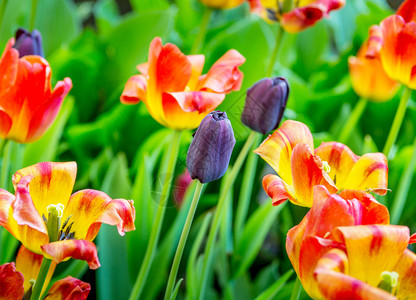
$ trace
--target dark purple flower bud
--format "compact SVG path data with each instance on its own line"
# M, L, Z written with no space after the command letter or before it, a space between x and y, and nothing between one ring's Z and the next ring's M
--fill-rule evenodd
M202 120L200 125L195 133L187 154L187 167L192 179L197 179L202 183L206 183L221 178L227 170L229 163L232 151L236 142L231 124L225 112L215 111L209 114Z
M289 85L286 79L282 77L277 77L273 78L264 78L257 82L250 88L247 91L247 95L245 104L241 119L244 124L253 130L264 134L269 132L278 127L283 115L289 95Z
M44 57L42 45L42 41L40 32L34 29L31 33L20 27L15 34L15 43L13 47L19 51L19 58L28 55L36 55Z

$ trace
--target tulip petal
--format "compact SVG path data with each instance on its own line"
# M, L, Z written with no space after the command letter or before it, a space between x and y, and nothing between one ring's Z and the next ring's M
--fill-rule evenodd
M0 189L0 226L7 227L9 216L12 212L11 210L12 204L15 200L15 196L7 191L2 189Z
M190 79L187 85L190 90L194 90L198 87L197 86L199 79L199 77L202 73L205 60L205 56L203 55L189 55L191 56L187 56L187 57L190 62L192 67L192 71Z
M58 264L59 263L71 257L75 259L85 260L88 264L91 269L96 269L100 267L100 265L97 254L97 250L95 246L92 242L85 240L73 240L64 240L46 244L41 246L43 253L47 258L51 259Z
M291 165L293 180L293 184L297 200L301 206L311 207L313 200L313 188L317 185L323 185L332 193L337 192L337 189L328 175L323 169L322 161L317 157L312 154L312 151L308 144L298 144L294 147L291 159Z
M91 290L90 284L82 281L76 278L70 277L72 276L67 276L66 278L56 281L49 291L47 297L46 295L45 300L56 300L67 299L82 300L87 299L88 295Z
M306 125L300 122L289 120L283 123L282 126L266 139L254 152L260 155L276 172L289 186L293 185L291 165L291 158L293 149L298 143L307 143L312 150L313 148L313 138L311 133Z
M262 182L264 191L266 192L268 196L272 198L273 204L275 206L277 206L288 200L295 204L300 205L300 204L293 195L294 191L286 184L279 177L275 175L269 174L264 177Z
M29 185L29 192L34 205L40 216L48 217L47 206L51 204L57 205L56 204L60 203L66 206L72 191L75 182L77 167L75 162L56 163L48 162L43 162L20 170L15 173L13 177L13 181L15 186L18 184L22 177L29 175L33 177Z
M66 77L63 81L59 81L56 85L49 100L42 105L34 112L30 122L29 129L25 142L32 142L40 138L44 133L52 124L56 117L62 105L62 103L65 97L72 88L72 82L70 78Z
M405 21L408 22L412 22L410 21L416 22L416 0L407 0L403 2L402 2L401 6L398 9L396 13L396 15L398 15L402 16Z
M107 205L106 209L98 221L107 224L112 225L116 225L119 233L122 236L124 236L125 232L135 230L134 219L135 221L135 209L133 200L114 199Z
M380 195L385 195L387 192L388 172L387 159L384 154L380 153L369 153L360 157L356 163L351 170L347 179L342 188L348 189L365 190L369 190L374 192Z
M12 120L10 116L4 111L1 109L1 105L0 107L0 138L5 139L7 136L12 126Z
M399 275L398 290L397 297L400 299L416 299L416 257L415 253L411 252L410 250L406 249L394 269Z
M299 275L300 274L299 269L299 261L300 251L302 244L305 230L307 225L309 221L310 213L307 213L300 223L289 230L287 234L286 243L286 251L290 260L295 271Z
M20 272L16 270L15 264L13 263L8 263L0 266L0 298L4 300L10 300L23 299L24 293L23 284L24 280L23 276Z
M415 233L411 235L409 240L409 244L413 244L416 243L416 233Z
M345 245L349 260L350 274L359 280L366 282L372 286L377 286L380 280L380 276L383 271L391 271L393 270L402 254L407 247L409 239L409 229L403 226L385 225L357 225L359 226L338 227L334 232L335 239Z
M121 96L120 97L120 101L124 104L136 104L141 100L145 101L146 97L147 82L146 78L142 75L135 75L130 77L125 86Z
M198 85L198 89L205 91L219 93L227 93L231 91L235 91L240 89L243 77L243 73L237 68L245 62L245 58L236 50L233 49L228 51L219 59L215 62L206 75L202 77Z

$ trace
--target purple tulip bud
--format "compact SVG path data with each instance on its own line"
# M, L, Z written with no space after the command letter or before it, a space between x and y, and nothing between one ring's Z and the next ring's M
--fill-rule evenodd
M209 114L202 120L200 125L195 133L187 154L187 167L192 179L197 179L202 183L206 183L221 178L227 170L233 148L236 142L231 124L225 112L215 111Z
M269 132L278 127L283 115L289 95L289 85L286 79L282 77L277 77L273 78L264 78L257 82L250 88L247 91L247 95L245 104L241 119L242 122L253 130L264 134Z
M15 43L13 47L19 51L19 58L28 55L36 55L44 57L42 46L42 40L40 32L34 29L31 33L20 27L15 34Z

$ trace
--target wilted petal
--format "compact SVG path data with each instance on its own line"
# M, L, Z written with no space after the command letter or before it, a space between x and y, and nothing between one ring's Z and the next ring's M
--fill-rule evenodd
M47 244L41 246L43 253L47 258L51 259L58 264L59 263L70 258L85 260L88 264L91 269L96 269L100 267L100 265L97 254L97 250L95 246L91 241L77 239L79 240L71 239L73 240L67 240L59 241Z
M23 275L15 269L15 265L12 261L12 263L8 263L0 266L0 298L4 300L12 300L23 299L24 293L23 283L24 281Z
M118 230L119 234L123 236L125 232L135 230L134 219L135 221L135 209L133 200L117 199L113 199L107 206L104 212L98 220L100 222L111 225L116 225Z
M49 291L47 297L46 295L45 300L82 300L87 299L88 295L91 290L91 285L78 279L68 276L67 277L58 281L53 285Z

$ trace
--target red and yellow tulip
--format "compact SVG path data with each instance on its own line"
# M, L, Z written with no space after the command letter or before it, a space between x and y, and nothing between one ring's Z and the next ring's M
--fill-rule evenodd
M17 171L12 178L15 190L15 195L0 189L0 225L4 227L30 251L44 256L58 263L71 257L78 259L86 260L92 270L101 266L98 260L96 247L92 242L98 233L102 223L116 225L121 236L126 231L134 230L135 211L132 200L112 199L104 193L96 190L81 190L71 195L75 180L77 167L75 162L61 163L44 162ZM61 226L48 231L48 223L51 219L50 213L55 213L57 218L61 219ZM56 236L56 241L51 240L51 236Z
M368 46L368 41L365 41L361 47L356 57L354 56L349 57L348 61L350 78L351 78L352 86L356 94L364 98L374 102L383 102L391 99L397 91L399 87L399 83L388 76L384 70L379 57L371 58L366 57Z
M91 290L91 285L78 279L68 276L63 279L56 281L48 292L47 296L43 299L48 300L60 300L71 299L82 300L87 299L88 295Z
M30 143L40 138L51 125L58 114L64 98L72 87L72 83L69 77L63 80L57 83L53 90L51 87L51 69L48 62L40 56L34 55L29 55L19 58L19 51L11 47L14 45L14 40L12 37L9 41L0 59L0 138L14 140L20 143Z
M312 26L324 17L327 17L331 11L342 8L345 4L345 0L302 0L298 1L278 0L260 0L265 10L264 16L270 21L275 21L279 22L284 30L290 33L296 33L304 30Z
M244 63L245 59L237 50L230 50L219 59L211 68L207 74L201 75L204 64L205 57L201 55L186 56L173 44L162 45L161 38L155 37L150 45L148 62L137 66L141 74L132 76L127 82L120 99L123 104L134 104L143 101L152 117L162 125L179 130L196 128L204 117L218 106L224 99L227 93L240 89L243 74L237 67Z
M23 299L24 294L23 283L24 279L22 274L16 269L14 262L0 265L0 299L6 300L10 300Z
M263 179L263 188L273 200L273 205L278 205L287 200L297 205L311 207L313 200L313 188L317 185L323 185L332 193L345 189L370 190L381 195L387 193L388 170L386 157L380 153L369 153L360 157L354 154L347 146L336 142L322 143L320 147L314 150L313 137L308 127L303 123L289 120L283 123L281 127L266 139L255 151L275 170L278 175L266 175Z
M367 56L372 57L379 55L384 69L388 76L412 89L416 89L416 74L414 70L416 63L416 57L413 50L416 46L416 0L407 0L402 3L395 15L392 15L383 20L379 25L375 25L370 28L369 47L367 52Z

